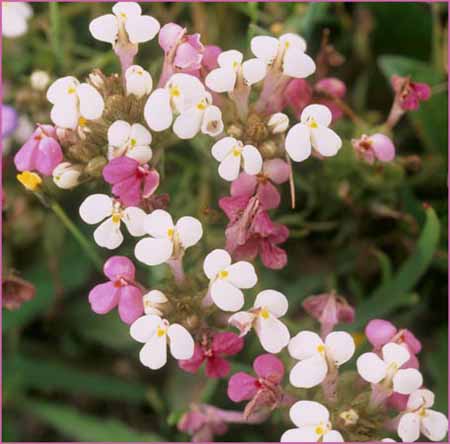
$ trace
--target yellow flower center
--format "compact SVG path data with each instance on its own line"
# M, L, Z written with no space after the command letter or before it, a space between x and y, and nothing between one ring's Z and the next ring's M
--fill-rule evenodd
M229 273L229 272L225 270L221 270L223 271L220 271L218 275L220 279L224 279L228 277Z
M202 111L206 109L207 107L206 102L204 101L202 101L197 104L197 108L198 110L202 110Z
M69 95L70 94L74 94L76 91L77 90L73 87L69 87L67 91Z
M156 333L158 337L161 337L165 335L166 333L166 329L164 328L158 327Z
M126 19L127 17L126 13L122 12L121 11L120 16L121 18Z
M235 69L237 69L239 65L239 62L235 61L232 63L232 68Z
M322 436L323 435L325 431L323 427L321 426L317 426L315 429L315 433L320 436Z
M322 354L325 352L325 346L322 344L321 344L317 346L317 351Z
M167 234L169 238L172 238L174 234L174 230L173 228L169 228L167 231Z
M112 221L115 225L116 224L120 223L121 219L121 217L122 217L120 213L113 213L112 217Z
M41 177L37 174L33 172L28 171L24 171L16 176L18 181L28 190L32 191L36 191L42 183L42 181Z
M241 155L241 151L238 147L234 147L232 152L233 156L238 157Z
M311 117L308 120L308 126L311 128L318 128L318 125L315 119Z
M136 139L132 138L130 141L130 143L132 147L136 146L137 142Z
M425 407L423 407L418 411L418 415L422 417L425 417L426 415L426 411Z
M86 125L87 121L84 117L80 117L78 121L78 125L81 127L84 127Z
M181 94L179 87L175 85L171 85L169 89L169 93L171 97L179 97Z
M270 317L270 313L268 309L264 307L260 311L260 316L264 319L268 319Z

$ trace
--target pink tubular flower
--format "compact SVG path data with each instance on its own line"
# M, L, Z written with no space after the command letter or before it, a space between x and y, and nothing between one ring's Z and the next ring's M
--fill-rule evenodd
M352 323L354 319L355 311L353 307L349 305L345 298L337 295L334 293L329 293L311 296L305 299L302 305L306 312L320 322L321 326L321 331L322 337L326 337L334 328L339 323Z
M403 77L394 75L391 79L391 84L396 94L396 100L401 108L405 111L417 110L419 107L420 101L425 101L429 99L431 95L431 89L429 85L425 83L412 82L409 77Z
M343 112L332 99L333 98L341 99L345 97L346 93L346 86L344 82L339 79L332 77L328 77L330 78L325 78L319 81L315 84L314 89L317 93L325 95L331 97L331 99L325 98L321 98L317 100L317 102L326 106L331 110L333 122L339 119L343 116Z
M370 136L364 134L358 139L352 139L352 144L357 154L368 163L372 164L376 160L383 162L391 162L395 157L395 147L390 138L381 133L377 133Z
M193 358L178 361L179 367L190 373L196 373L206 359L206 363L205 372L208 377L213 378L219 378L224 377L230 372L230 364L222 357L235 355L243 349L244 344L244 340L236 334L229 332L224 332L220 333L216 333L211 336L206 334L202 338L200 343L196 343Z
M20 149L14 157L14 162L18 171L36 171L46 176L50 176L57 165L63 161L63 155L61 147L57 139L55 127L49 125L39 125L27 141Z
M289 83L284 91L283 96L284 102L284 106L289 106L295 114L296 118L300 118L301 113L305 107L311 103L312 99L312 89L310 85L306 80L302 79L292 79Z
M119 157L110 161L103 169L103 176L105 181L112 185L112 193L118 197L125 206L136 206L140 204L143 198L147 198L153 194L159 184L159 174L155 169L151 169L148 165L141 165L134 159L127 157Z
M142 292L135 284L134 280L135 276L135 267L131 260L123 256L113 256L106 261L103 268L104 274L111 280L105 283L96 285L89 294L89 300L92 310L98 314L105 314L109 312L118 305L119 315L122 321L128 324L132 323L143 314L144 310Z

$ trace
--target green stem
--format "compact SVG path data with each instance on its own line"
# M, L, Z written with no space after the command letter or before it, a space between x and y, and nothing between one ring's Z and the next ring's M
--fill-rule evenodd
M63 224L72 235L79 244L86 254L86 255L100 272L102 269L102 261L100 257L97 253L92 247L92 245L70 219L67 215L63 208L54 200L50 205L50 207Z

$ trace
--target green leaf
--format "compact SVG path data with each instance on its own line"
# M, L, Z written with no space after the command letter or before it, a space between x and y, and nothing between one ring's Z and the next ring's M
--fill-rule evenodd
M156 434L140 432L130 428L122 422L116 419L107 419L93 416L81 413L72 407L62 404L28 399L24 401L24 408L30 413L55 429L60 433L69 439L81 441L92 441L95 436L95 441L150 442L161 441L164 439Z

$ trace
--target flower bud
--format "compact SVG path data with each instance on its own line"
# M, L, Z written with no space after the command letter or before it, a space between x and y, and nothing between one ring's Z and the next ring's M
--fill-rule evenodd
M99 177L103 174L102 173L104 167L108 162L106 158L102 156L97 156L88 162L85 171L88 175L95 177Z
M339 98L343 98L346 93L346 86L344 82L339 79L332 77L328 77L330 78L325 78L319 81L315 84L314 89L318 92L326 94L333 97Z
M37 70L32 73L30 77L31 85L34 90L40 91L44 91L48 85L50 81L50 77L48 73L42 70Z
M274 114L270 117L267 125L272 133L275 134L281 133L286 131L289 125L289 119L287 115L283 113L279 112Z
M95 70L89 74L89 81L96 89L101 90L105 83L104 75L102 74L100 70L97 69Z
M126 86L127 95L133 94L139 98L145 95L149 94L152 89L153 84L152 79L150 73L146 71L141 67L137 65L132 65L127 69L125 74Z
M153 290L143 295L143 301L145 314L152 314L163 317L163 310L164 306L166 306L168 302L168 298L161 291L157 290Z
M76 187L79 183L79 178L82 171L80 166L73 165L69 162L61 162L53 171L53 181L59 188L64 189L70 189Z

